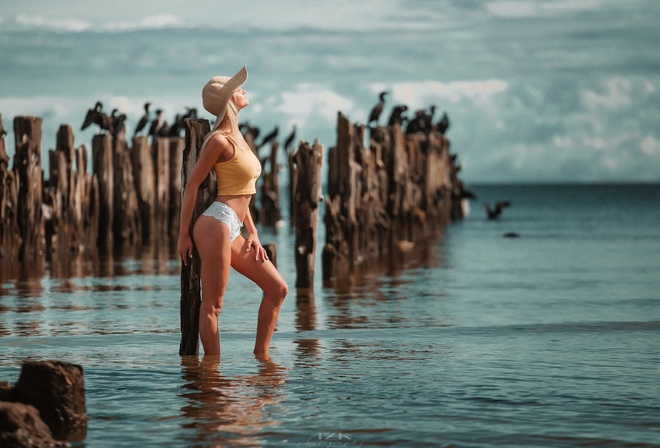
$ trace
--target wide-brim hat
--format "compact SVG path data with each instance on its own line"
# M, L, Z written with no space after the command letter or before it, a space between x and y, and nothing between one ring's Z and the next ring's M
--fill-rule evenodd
M204 87L202 91L202 95L203 107L210 113L217 117L213 130L217 127L222 120L226 112L228 103L232 95L247 81L248 75L246 66L243 66L233 77L221 76L216 76L210 79Z

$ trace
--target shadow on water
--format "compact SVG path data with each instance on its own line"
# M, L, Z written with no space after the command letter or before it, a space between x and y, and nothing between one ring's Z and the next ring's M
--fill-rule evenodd
M274 427L280 424L275 415L282 414L280 388L287 380L287 370L272 360L258 360L257 373L232 376L224 375L221 371L220 356L205 356L200 359L196 356L183 356L181 360L183 382L181 396L187 401L181 409L183 428L198 430L187 442L206 446L216 444L236 446L258 446L270 427Z

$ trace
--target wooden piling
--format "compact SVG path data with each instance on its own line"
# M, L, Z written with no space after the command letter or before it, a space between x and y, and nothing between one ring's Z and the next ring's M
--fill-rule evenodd
M108 252L113 246L113 236L112 227L114 212L114 179L113 150L112 139L110 135L104 134L98 134L93 137L92 143L93 165L93 171L97 177L98 183L99 200L98 207L99 212L98 239L97 237L98 248L102 251Z
M402 243L413 242L426 236L449 223L454 209L451 191L458 178L452 178L453 165L448 155L449 141L440 133L431 131L405 135L398 124L383 128L372 129L369 149L363 146L365 126L353 125L339 112L337 130L337 146L332 148L329 153L328 192L325 215L326 235L323 257L323 279L329 280L337 277L341 271L388 252Z
M281 220L280 192L279 183L279 166L278 161L279 144L275 139L271 146L271 153L267 160L268 164L263 164L268 168L262 175L260 221L263 225L270 227L276 226Z
M18 252L20 245L20 239L17 220L18 188L18 178L13 171L9 169L9 157L7 153L4 134L0 133L0 261L14 260L18 256ZM0 115L0 129L4 129L1 113Z
M187 265L181 264L181 300L180 304L181 324L181 339L179 355L197 355L199 351L199 310L201 303L201 288L200 284L201 262L195 246L193 252L193 257L188 261ZM180 194L182 198L185 191L185 187L195 165L201 153L201 145L206 135L210 130L210 125L207 120L193 119L186 119L186 133L181 175L181 183L183 187ZM214 183L208 177L198 191L189 231L192 235L192 229L195 221L216 195L211 196L208 190L209 186Z
M143 242L147 243L151 242L155 227L156 205L156 196L154 191L155 185L155 174L154 163L151 148L148 141L148 137L144 136L138 136L132 138L132 146L130 150L133 173L140 217L141 226L142 233L141 237Z
M179 213L181 205L182 178L183 154L185 146L185 140L180 137L171 137L169 146L170 150L169 165L170 163L169 173L170 177L169 186L169 201L168 222L167 226L169 237L172 241L177 241L179 233L179 223L180 225Z
M322 146L317 139L312 147L306 142L302 141L297 150L290 156L290 170L295 173L293 189L291 194L292 200L295 204L295 215L290 218L294 224L296 234L295 241L295 257L297 274L296 281L296 288L308 288L313 287L319 206L319 202L321 198L321 191L323 151Z
M165 137L160 137L154 136L152 140L152 152L154 171L155 207L155 231L157 235L168 235L167 225L169 219L170 191L170 139Z
M124 139L113 139L113 148L114 202L112 229L113 239L117 245L128 244L134 245L141 241L141 224L138 201L132 164L128 146Z
M18 178L18 195L16 207L17 213L17 224L21 242L18 255L19 261L31 260L42 256L44 247L42 204L42 190L43 181L41 163L41 129L42 119L34 116L18 116L14 118L15 152L13 170Z

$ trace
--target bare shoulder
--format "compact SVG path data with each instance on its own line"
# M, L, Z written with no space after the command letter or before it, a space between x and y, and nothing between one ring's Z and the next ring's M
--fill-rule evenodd
M221 161L228 160L232 157L233 153L233 146L227 137L218 132L210 138L206 146L205 151L208 151L217 161Z

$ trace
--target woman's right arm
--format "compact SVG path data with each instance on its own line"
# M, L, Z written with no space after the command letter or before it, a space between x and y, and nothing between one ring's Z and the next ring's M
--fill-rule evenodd
M209 140L196 163L184 189L184 194L181 205L178 250L179 255L186 266L187 260L192 257L193 249L192 241L190 233L190 225L199 187L212 169L216 162L223 159L223 156L230 147L227 139L218 135Z

